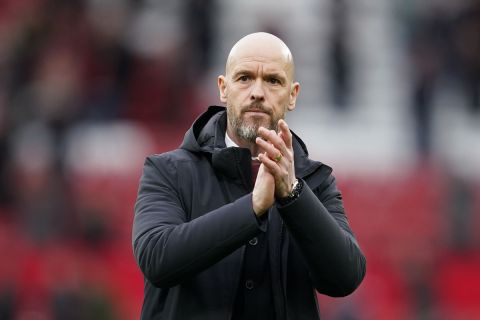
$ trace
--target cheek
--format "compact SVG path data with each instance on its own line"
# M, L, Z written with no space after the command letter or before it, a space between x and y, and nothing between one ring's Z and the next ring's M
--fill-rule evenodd
M251 102L249 98L249 96L241 95L236 95L235 97L230 100L230 106L231 104L234 108L237 115L240 115L244 107L248 106Z
M272 101L274 105L274 109L276 114L284 114L289 104L290 99L288 94L283 93L281 94L276 94L272 95Z
M230 108L232 113L236 116L238 117L241 113L241 109L244 104L243 98L238 94L240 93L236 91L232 91L228 94L226 105Z
M237 103L244 99L245 99L246 96L248 96L248 90L247 90L244 88L242 88L232 87L229 92L228 99L235 103Z

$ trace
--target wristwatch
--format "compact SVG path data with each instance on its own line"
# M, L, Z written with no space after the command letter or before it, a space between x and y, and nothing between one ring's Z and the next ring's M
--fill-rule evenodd
M277 201L280 205L284 206L292 202L299 197L300 194L303 188L304 182L300 179L296 179L292 186L292 189L290 193L285 197L277 199Z

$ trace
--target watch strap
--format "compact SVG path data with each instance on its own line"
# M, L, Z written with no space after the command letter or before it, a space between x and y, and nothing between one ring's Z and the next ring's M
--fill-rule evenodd
M278 204L282 206L284 206L294 201L294 200L298 198L303 188L304 183L302 179L297 179L293 185L293 187L290 193L285 197L277 199Z

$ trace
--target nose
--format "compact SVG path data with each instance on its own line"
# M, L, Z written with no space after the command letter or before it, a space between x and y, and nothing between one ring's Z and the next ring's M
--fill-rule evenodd
M261 79L257 79L253 85L250 99L253 101L264 101L265 97L264 96L263 82Z

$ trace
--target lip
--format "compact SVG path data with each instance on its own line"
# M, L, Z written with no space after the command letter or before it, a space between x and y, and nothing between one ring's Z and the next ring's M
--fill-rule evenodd
M268 114L268 113L258 109L249 109L251 110L246 110L245 113L260 114Z

